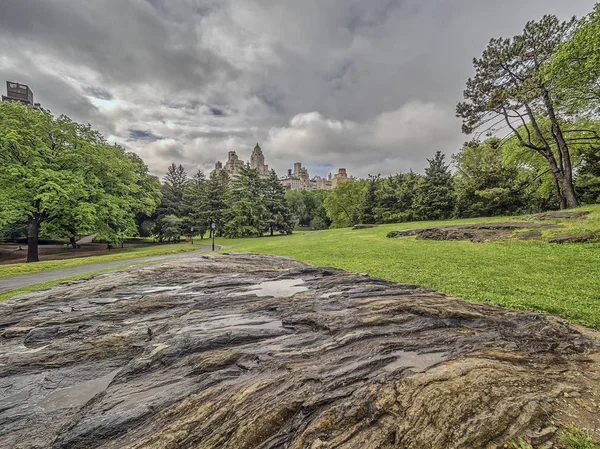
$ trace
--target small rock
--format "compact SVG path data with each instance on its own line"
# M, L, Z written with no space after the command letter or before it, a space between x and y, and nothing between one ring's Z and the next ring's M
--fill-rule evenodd
M527 436L531 444L531 445L535 446L540 445L547 442L551 438L554 436L557 431L557 427L552 426L548 426L539 431L535 432L527 432Z

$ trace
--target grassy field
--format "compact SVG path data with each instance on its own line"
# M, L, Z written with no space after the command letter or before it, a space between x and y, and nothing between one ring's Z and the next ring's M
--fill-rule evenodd
M44 261L33 263L24 263L0 265L0 278L18 275L36 273L49 270L72 267L103 262L123 260L134 258L164 255L196 250L200 249L200 245L191 245L188 243L177 243L175 244L164 244L148 247L140 247L117 249L111 254L69 259Z
M527 241L513 240L501 242L474 243L466 241L441 241L417 240L413 237L386 239L388 231L432 225L518 220L518 217L490 219L456 220L444 222L425 222L384 225L372 229L352 230L348 228L314 232L299 232L294 235L233 240L217 239L217 245L230 246L223 251L268 253L287 256L313 264L341 268L349 271L365 273L397 282L418 284L471 301L482 302L519 309L539 311L560 316L600 330L600 243L574 244L549 244L543 241ZM583 208L593 211L585 220L555 220L566 228L544 232L546 238L554 234L600 229L600 206Z

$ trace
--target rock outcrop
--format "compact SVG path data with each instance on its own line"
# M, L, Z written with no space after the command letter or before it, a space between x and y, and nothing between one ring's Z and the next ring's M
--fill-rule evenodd
M502 222L498 223L480 223L460 225L435 226L431 227L413 228L389 232L386 238L394 238L410 236L416 236L416 239L429 240L468 240L474 242L481 242L493 240L504 240L512 238L516 238L526 240L539 240L542 238L541 229L549 229L560 228L560 225L522 222Z
M594 335L584 335L557 318L465 302L415 285L397 284L339 270L311 266L284 258L260 255L228 255L179 260L107 274L0 302L0 448L147 448L302 449L473 448L496 447L543 424L555 410L555 399L596 381L597 368L588 357L597 349Z

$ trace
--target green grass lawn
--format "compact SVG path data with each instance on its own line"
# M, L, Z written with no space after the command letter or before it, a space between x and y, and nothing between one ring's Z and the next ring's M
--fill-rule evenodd
M417 240L413 237L387 239L386 234L392 230L434 225L476 222L506 221L507 217L490 219L455 220L444 222L425 222L384 225L372 229L352 230L348 228L314 232L300 232L292 235L249 239L217 239L216 244L229 247L223 251L268 253L287 256L316 265L336 267L355 272L364 272L370 275L398 282L418 284L471 301L482 302L526 310L533 310L561 316L577 323L600 329L600 243L576 244L549 244L543 241L526 241L514 240L501 242L474 243L466 241L439 241ZM586 207L592 212L586 220L555 221L566 225L565 229L546 231L544 235L600 229L600 206Z
M49 270L72 267L89 264L143 257L155 256L172 254L200 249L200 244L191 245L188 243L176 243L174 244L163 244L147 247L138 247L119 249L115 249L113 253L103 255L69 259L44 261L33 263L24 263L0 265L0 278L18 275L36 273Z

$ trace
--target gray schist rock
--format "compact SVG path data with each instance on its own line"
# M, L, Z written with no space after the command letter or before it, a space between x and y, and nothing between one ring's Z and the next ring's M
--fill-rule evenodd
M584 390L579 384L597 382L597 366L587 359L594 346L593 336L584 336L559 319L465 302L418 286L399 284L333 269L314 267L285 258L260 255L224 255L180 260L100 275L89 280L21 296L0 303L0 447L13 448L300 448L443 448L494 447L539 426L557 409L553 401L565 391Z

